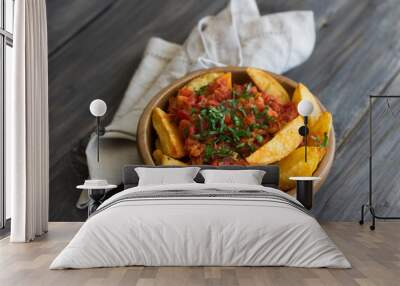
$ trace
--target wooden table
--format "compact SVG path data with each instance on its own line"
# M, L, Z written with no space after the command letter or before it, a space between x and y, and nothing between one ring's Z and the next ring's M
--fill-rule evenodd
M50 197L50 220L82 220L86 213L73 208L79 194L67 191L86 178L87 172L84 156L84 149L89 134L95 127L95 123L87 108L92 99L101 98L109 105L106 121L109 121L117 108L130 79L139 63L145 46L150 37L157 36L181 44L199 19L204 16L216 13L226 6L227 1L171 0L167 1L113 0L81 0L62 1L48 0L47 4L48 16L49 47L50 139L50 164L51 168ZM400 68L400 6L398 0L304 0L272 1L258 1L261 14L293 10L314 10L317 33L316 47L310 59L304 64L290 71L287 76L307 85L333 114L337 140L336 160L329 178L316 196L313 210L315 215L322 220L359 220L360 204L367 199L368 182L367 177L367 129L368 93L397 93L400 86L400 77L398 72ZM377 173L376 185L381 186L385 181L385 187L379 190L378 211L384 215L400 212L400 207L392 208L392 202L398 201L400 194L392 189L400 179L398 167ZM396 139L381 141L375 152L384 154L388 149L393 163L400 160L400 144L393 144L400 139L399 131ZM380 126L375 136L382 136L400 124L391 123ZM377 102L375 108L379 111L385 108L384 103ZM400 103L393 103L393 108L400 108Z

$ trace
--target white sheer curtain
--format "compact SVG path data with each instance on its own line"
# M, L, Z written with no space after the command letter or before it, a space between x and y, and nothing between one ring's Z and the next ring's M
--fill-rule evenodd
M13 81L13 94L6 99L6 187L11 188L12 198L11 225L11 233L10 242L28 242L47 231L48 225L48 149L48 82L47 37L46 5L44 0L17 0L15 4L14 58L15 62Z

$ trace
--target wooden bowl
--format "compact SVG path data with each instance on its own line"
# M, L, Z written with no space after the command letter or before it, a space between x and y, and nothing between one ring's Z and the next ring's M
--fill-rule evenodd
M246 72L246 67L224 67L222 68L215 68L202 70L193 72L174 82L155 95L145 108L138 123L137 141L139 152L145 164L150 165L155 165L152 155L155 145L155 141L156 135L152 125L151 117L152 111L155 107L159 107L165 110L169 96L175 96L180 88L193 79L206 73L215 72L232 72L232 81L235 83L244 83L250 81L250 79ZM334 158L335 150L335 136L333 126L329 136L329 143L327 148L327 152L325 156L314 173L314 176L318 176L322 180L314 182L314 192L318 191L320 187L325 180L330 170ZM267 72L280 82L289 94L293 94L294 90L298 83L286 77ZM322 109L326 112L326 108L318 101ZM294 190L288 193L295 194Z

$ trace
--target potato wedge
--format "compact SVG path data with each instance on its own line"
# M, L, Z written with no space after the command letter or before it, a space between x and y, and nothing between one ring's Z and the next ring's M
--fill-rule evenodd
M177 127L170 119L167 113L158 107L153 110L152 115L152 120L153 126L157 133L160 140L161 147L162 153L174 158L182 158L185 154L183 143L181 138Z
M252 165L263 164L268 164L279 161L287 156L301 144L303 137L299 134L298 130L303 124L303 119L300 115L287 124L279 131L275 135L272 139L246 158L247 162Z
M280 189L284 190L289 190L295 187L296 184L295 181L289 180L289 177L296 176L312 176L314 172L317 168L319 163L322 159L326 152L326 148L314 147L307 147L307 162L305 162L304 157L305 147L303 146L294 151L285 158L279 162L280 168L280 180L279 185Z
M160 165L162 160L163 154L161 150L159 149L157 149L153 151L152 155L154 160L156 164L156 165Z
M309 101L313 104L313 111L311 115L309 117L309 126L313 126L318 120L322 112L321 108L318 102L315 97L309 90L306 86L301 83L299 83L296 88L295 90L292 98L292 102L296 104L296 107L300 101L304 99L308 100Z
M331 113L327 112L322 112L322 113L318 120L315 124L310 127L310 134L308 137L308 141L310 146L313 146L326 147L327 142L326 141L329 137L330 132L332 125L332 117Z
M222 75L223 76L218 77L218 81L219 80L221 79L226 81L226 86L230 89L232 89L232 76L231 72L229 72Z
M187 88L193 90L191 91L196 91L202 87L207 85L211 83L215 80L221 76L222 76L225 74L222 72L218 73L208 73L196 78L192 80L187 84L184 86Z
M187 166L187 164L182 162L182 161L177 160L164 154L163 153L161 160L161 165L170 166Z
M275 99L281 104L286 104L290 102L290 99L288 94L284 87L274 78L272 76L261 70L253 68L247 68L246 71L247 73L258 88L262 91L266 93Z

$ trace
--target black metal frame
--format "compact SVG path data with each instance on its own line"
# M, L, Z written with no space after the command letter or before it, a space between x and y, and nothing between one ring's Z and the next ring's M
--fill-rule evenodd
M369 95L369 194L368 203L361 206L361 218L359 222L362 226L364 223L365 209L368 209L370 211L372 218L372 223L370 226L370 230L375 230L376 219L391 220L396 220L400 219L400 217L388 217L380 216L376 214L375 209L372 202L372 102L373 98L396 98L400 99L400 95Z

